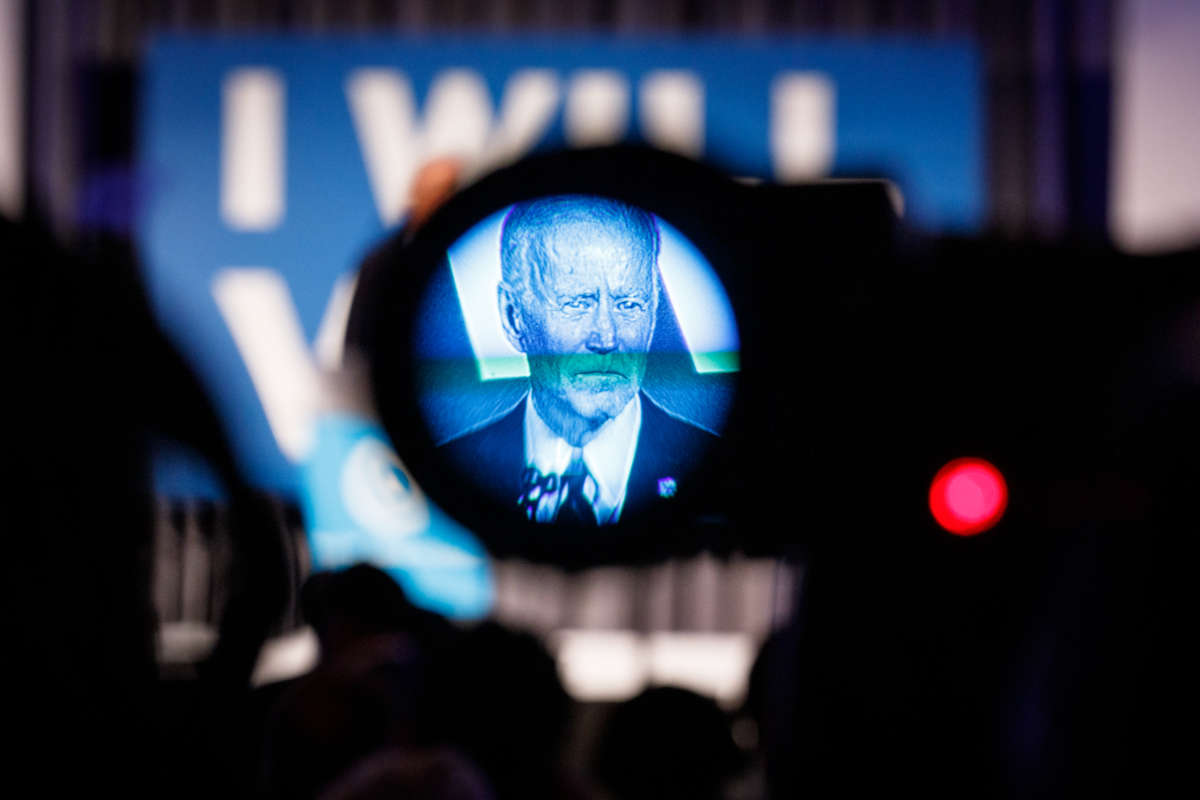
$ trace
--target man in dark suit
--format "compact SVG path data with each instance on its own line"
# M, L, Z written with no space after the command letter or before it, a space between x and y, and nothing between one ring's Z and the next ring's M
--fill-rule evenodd
M445 444L451 458L499 498L518 503L528 519L543 522L573 521L583 525L608 524L676 494L681 479L716 436L660 408L641 390L661 290L657 262L661 238L653 215L613 200L586 196L557 196L515 205L504 219L501 236L501 281L497 290L501 325L510 343L528 358L531 391L512 411Z

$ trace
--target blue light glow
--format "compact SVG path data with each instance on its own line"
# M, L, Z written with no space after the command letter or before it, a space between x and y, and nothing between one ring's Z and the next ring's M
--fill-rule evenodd
M739 366L739 340L732 306L710 264L682 233L661 218L656 218L660 229L661 247L658 264L661 279L697 373L737 372ZM477 360L480 380L529 377L527 357L515 349L505 337L497 310L496 286L500 281L500 232L508 207L486 218L468 231L448 250L449 263L471 346Z

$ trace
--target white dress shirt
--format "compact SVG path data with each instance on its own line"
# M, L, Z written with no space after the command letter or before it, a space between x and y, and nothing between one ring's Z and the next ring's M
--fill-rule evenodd
M596 490L584 490L594 509L599 525L618 521L625 498L627 484L636 452L642 417L640 395L635 395L618 416L605 423L582 449L583 459ZM576 448L554 433L536 411L531 396L527 395L524 426L525 438L525 462L544 476L563 474L570 464ZM541 522L553 519L563 498L555 496L539 504L537 517Z

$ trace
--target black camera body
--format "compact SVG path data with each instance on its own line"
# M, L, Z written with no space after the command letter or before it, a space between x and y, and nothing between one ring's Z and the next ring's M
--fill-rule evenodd
M1144 482L1130 453L1148 448L1138 418L1151 386L1174 387L1169 365L1147 377L1170 323L1196 294L1183 257L1138 261L1101 247L922 236L903 227L897 190L886 181L834 181L787 187L743 183L683 158L640 149L618 148L545 155L500 171L459 193L419 231L399 234L366 259L347 340L368 357L377 406L398 451L432 498L481 537L493 552L575 565L652 560L702 549L778 554L878 540L883 542L940 534L926 507L928 484L941 465L965 455L993 462L1011 485L1007 527L1044 526L1056 515L1089 515L1087 508L1061 509L1053 488L1102 473ZM566 254L558 267L500 256L505 246L541 247L554 228L570 233L570 214L598 220L597 200L565 201L556 212L545 198L601 198L652 215L659 230L659 299L651 334L605 324L634 344L563 344L564 353L526 355L506 323L497 288L522 280L520 269L567 274L580 254ZM521 485L520 403L549 408L571 379L588 386L582 404L611 397L614 409L636 392L650 418L640 437L664 456L649 479L630 470L663 500L638 504L627 480L626 505L596 524L552 520ZM501 491L484 486L500 441L506 450ZM642 348L641 377L609 392L638 367L610 365ZM513 291L508 313L531 314L525 288ZM529 483L535 497L566 478L549 475ZM615 371L567 379L558 373L571 368ZM711 435L676 432L678 420ZM588 236L606 236L601 223L588 222Z
M775 787L827 794L884 790L905 782L941 792L1022 796L1039 787L1102 790L1140 786L1163 737L1129 743L1121 732L1157 727L1182 677L1170 644L1181 627L1184 554L1194 486L1200 302L1196 253L1134 259L1100 244L925 236L904 227L896 190L884 181L836 181L789 187L745 184L680 158L634 148L544 155L493 174L458 194L419 232L395 236L366 261L351 318L349 344L367 356L378 409L398 452L434 501L479 535L491 552L567 566L645 562L707 550L795 558L804 575L792 618L772 649L778 727L765 742ZM590 439L545 446L556 386L567 399L577 387L576 417L616 396L610 430L637 405L641 429L610 450L634 461L618 513L597 499L581 521L566 512L584 474L603 489L605 462L586 458ZM991 469L1002 493L985 523L956 529L938 515L947 471L965 460ZM500 341L496 375L522 350L526 372L510 379L504 401L485 398L504 381L486 377L478 320ZM674 472L652 473L655 503L634 505L641 452L657 452ZM536 345L564 331L581 332L576 350L550 353ZM547 292L534 304L513 264L528 263ZM658 256L657 312L642 263L648 251ZM598 274L600 282L567 292L565 279ZM621 370L622 340L645 371ZM552 232L529 233L528 219L553 220ZM546 452L557 455L561 474L540 471ZM658 236L613 235L646 227L651 214ZM464 427L460 412L482 409L484 419ZM490 263L473 278L465 265L479 257ZM968 481L965 498L976 505L983 489ZM484 485L502 474L500 492Z

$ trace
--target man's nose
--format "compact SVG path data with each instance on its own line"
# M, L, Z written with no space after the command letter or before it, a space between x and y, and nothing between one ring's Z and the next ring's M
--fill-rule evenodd
M613 312L612 303L606 299L598 303L594 309L588 338L586 344L590 351L599 354L606 354L616 349L616 327Z

